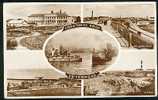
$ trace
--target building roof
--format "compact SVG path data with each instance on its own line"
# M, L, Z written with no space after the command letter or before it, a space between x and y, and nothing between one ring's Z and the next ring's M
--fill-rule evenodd
M56 15L59 16L68 16L68 14L64 12L65 13L61 13L57 12Z
M7 21L7 23L12 24L16 24L16 23L20 24L24 23L28 24L26 23L28 22L23 19L11 19Z
M43 17L45 15L43 14L32 14L29 16L27 17L34 17L39 16Z
M67 16L69 15L65 12L60 12L62 11L58 12L52 13L38 14L32 14L29 16L27 17L34 17L39 16L43 17L45 15L50 15L63 16Z

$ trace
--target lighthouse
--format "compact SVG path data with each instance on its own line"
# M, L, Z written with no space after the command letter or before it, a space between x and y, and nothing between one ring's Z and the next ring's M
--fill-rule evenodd
M143 60L141 60L141 63L140 68L139 68L135 70L142 71L143 69Z
M143 61L141 59L141 70L143 70Z

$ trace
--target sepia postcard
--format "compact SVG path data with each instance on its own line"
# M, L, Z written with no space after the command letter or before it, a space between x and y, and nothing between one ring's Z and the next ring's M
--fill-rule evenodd
M80 7L82 5L76 4L37 4L31 4L33 3L27 4L27 3L23 5L23 4L14 3L12 4L6 4L4 8L5 12L4 11L4 16L6 24L6 33L7 41L6 39L7 45L6 46L7 50L27 50L25 49L34 50L42 50L43 45L46 39L50 36L55 32L62 29L63 26L66 25L74 23L79 23L81 20L80 16L81 12ZM17 11L18 8L18 13ZM71 10L74 9L76 10Z
M69 3L65 2L61 3L49 2L51 3L41 2L34 3L3 3L4 39L4 93L4 97L13 99L30 98L92 98L96 97L100 98L107 97L136 97L141 96L149 97L157 95L157 52L156 11L156 2L120 2L88 3Z
M100 25L106 31L110 32L117 39L121 46L121 47L132 48L142 49L144 48L153 49L155 45L154 43L155 39L155 24L156 16L155 14L156 10L155 8L156 6L152 4L124 4L118 3L120 4L85 4L83 8L84 10L83 14L84 18L84 22L88 23L92 23Z

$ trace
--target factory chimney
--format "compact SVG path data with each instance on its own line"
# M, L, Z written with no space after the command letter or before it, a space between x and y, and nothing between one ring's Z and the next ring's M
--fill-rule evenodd
M92 9L91 16L92 18L93 16L93 11Z
M52 9L51 14L53 14L54 13Z
M62 13L61 8L59 13L61 14Z

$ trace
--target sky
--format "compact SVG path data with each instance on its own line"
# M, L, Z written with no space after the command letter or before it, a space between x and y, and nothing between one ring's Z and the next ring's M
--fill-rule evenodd
M65 47L67 47L72 48L70 47L77 48L93 48L91 49L95 48L97 50L101 50L105 48L106 48L106 44L108 43L112 45L113 47L118 48L118 46L115 40L107 34L102 32L102 31L97 30L89 28L83 28L79 27L81 28L75 28L71 30L61 32L60 34L60 32L54 35L50 39L47 44L48 49L49 47L53 48L52 47L58 48L61 45Z
M51 66L46 59L45 56L42 51L20 51L20 50L15 52L13 51L9 51L5 53L4 62L4 64L7 76L10 78L35 78L33 77L37 76L35 77L42 76L46 78L56 78L63 77L64 75L63 73L59 73L60 71L53 69L55 68Z
M131 50L133 49L129 50L131 49L127 50L122 50L121 48L118 58L115 63L110 66L106 69L107 71L116 70L132 70L139 69L141 65L141 60L143 61L143 65L144 69L155 69L157 67L156 58L156 52L153 50Z
M155 8L157 8L152 4L84 4L83 9L83 14L84 17L89 16L91 16L92 9L94 13L94 16L108 16L117 17L124 16L122 17L134 16L139 17L154 16L155 12L156 12ZM50 13L51 9L52 10L55 12L59 11L61 9L64 13L64 11L67 12L68 15L77 16L78 16L82 15L81 12L81 5L79 4L54 4L42 3L44 4L38 3L5 3L4 6L4 16L6 19L15 18L22 18L27 19L27 15L28 16L34 13Z
M5 3L4 6L4 17L7 19L14 18L14 19L18 18L22 18L27 19L27 15L28 16L32 14L41 13L50 13L52 9L55 13L56 12L60 11L60 8L64 13L65 11L68 15L75 16L80 16L80 5L76 4L54 4L48 3L50 4L46 3L44 4L32 3Z
M84 17L91 16L92 11L93 9L93 15L96 16L107 16L118 17L123 16L121 17L126 17L130 16L139 17L154 16L156 11L155 8L156 7L152 4L94 4L96 5L92 4L91 5L89 4L85 5L84 6L84 13L83 15Z

